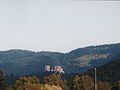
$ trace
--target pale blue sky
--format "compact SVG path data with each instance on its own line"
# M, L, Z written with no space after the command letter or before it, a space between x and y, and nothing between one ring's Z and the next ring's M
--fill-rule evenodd
M0 50L17 49L23 49L37 51L52 51L67 52L80 47L83 47L91 45L96 45L110 43L120 43L120 2L118 1L83 1L75 0L77 1L67 0L0 0Z

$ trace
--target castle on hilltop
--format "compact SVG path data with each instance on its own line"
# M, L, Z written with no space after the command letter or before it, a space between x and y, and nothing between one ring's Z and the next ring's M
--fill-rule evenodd
M62 66L55 66L45 65L45 72L56 72L54 73L58 72L61 73L65 73L65 72Z

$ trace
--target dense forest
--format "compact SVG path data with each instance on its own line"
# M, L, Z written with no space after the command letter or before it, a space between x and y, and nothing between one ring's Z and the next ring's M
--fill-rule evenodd
M93 46L82 48L80 48L72 51L68 53L51 52L47 52L41 51L43 52L35 52L24 50L18 50L0 51L0 90L94 90L94 69L96 66L97 70L97 86L98 90L120 90L120 69L119 71L120 65L120 44L111 44L107 45ZM44 71L46 63L48 66L48 64L52 66L59 65L63 67L64 68L65 74L58 73L54 73L46 72Z
M34 73L44 73L44 69L46 64L52 66L59 66L59 65L63 67L66 73L81 73L85 72L89 69L93 68L94 67L98 67L114 60L115 60L120 57L120 45L119 43L117 44L100 45L98 46L91 46L83 48L79 48L71 51L71 52L66 53L54 52L45 52L47 51L36 52L25 50L16 50L0 51L0 70L4 71L5 74L24 75L26 75Z
M49 76L46 76L44 79L44 83L41 82L40 79L35 76L27 76L21 77L17 80L16 81L14 85L8 85L5 79L1 74L0 78L0 90L94 90L94 78L93 78L88 75L76 75L72 78L71 85L67 83L69 83L66 79L62 79L60 74L53 74ZM109 82L105 82L99 81L97 82L97 86L98 90L120 90L120 82L118 79L118 81L113 84L112 84Z
M28 75L19 77L12 85L8 84L5 74L2 72L0 72L0 90L94 90L94 70L92 69L82 74L72 74L66 75L68 74L62 74L58 73L52 74L46 72L45 76L41 78L38 74L38 76L34 75ZM120 65L120 60L116 60L97 68L97 90L120 90L120 69L119 71Z

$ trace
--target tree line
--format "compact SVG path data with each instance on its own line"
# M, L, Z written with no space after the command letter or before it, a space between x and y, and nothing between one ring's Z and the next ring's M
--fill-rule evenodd
M94 90L94 78L90 77L92 76L86 75L76 75L70 80L66 80L65 77L64 79L60 73L52 74L44 77L44 82L39 79L38 77L34 76L23 76L21 77L17 80L16 81L12 86L7 84L7 83L4 73L0 71L0 90ZM120 81L119 79L116 83L112 84L108 82L97 81L97 84L98 90L120 90Z

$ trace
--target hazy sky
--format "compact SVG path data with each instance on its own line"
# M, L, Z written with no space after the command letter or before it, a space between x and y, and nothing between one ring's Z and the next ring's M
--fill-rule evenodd
M77 48L92 45L104 44L109 43L120 43L120 2L118 1L94 1L64 0L0 0L0 50L17 49L23 49L37 51L42 51L40 50L49 51L54 51L67 52Z

